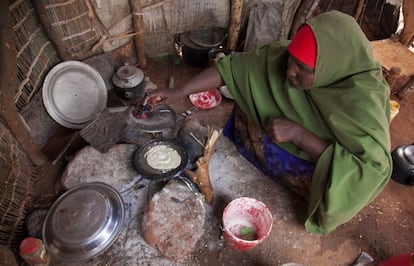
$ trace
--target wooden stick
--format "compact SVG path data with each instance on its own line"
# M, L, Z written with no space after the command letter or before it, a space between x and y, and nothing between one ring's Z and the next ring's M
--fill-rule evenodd
M214 198L214 194L210 179L209 172L209 162L213 154L215 145L222 133L222 129L216 129L212 130L209 127L208 139L207 139L203 156L199 158L196 162L197 169L193 171L186 169L185 171L190 178L191 178L193 182L197 184L200 189L201 193L204 194L206 202L211 205L212 205Z
M48 162L46 155L42 153L38 146L34 143L29 131L25 126L14 102L14 93L17 86L17 64L14 35L12 30L10 14L8 6L8 1L0 1L0 17L4 19L4 23L0 23L0 64L7 67L0 68L0 115L5 121L7 125L33 163L39 166L44 165Z
M65 44L54 30L53 27L48 19L46 14L46 10L42 0L33 0L32 2L35 9L38 15L41 24L48 38L57 51L59 55L64 61L73 59L72 58L72 57L67 50Z
M237 45L240 29L241 19L243 4L243 0L231 0L231 13L229 29L229 35L227 48L231 51L235 51L237 47Z
M309 10L305 18L305 22L306 21L313 17L314 16L313 14L316 8L318 7L320 0L314 0L314 3L313 1L312 5Z
M145 49L144 36L145 24L143 18L143 11L140 0L130 0L130 4L132 12L132 19L134 31L138 33L134 38L137 56L138 64L141 68L145 68L147 63L147 61L145 55Z
M399 42L404 45L404 46L409 47L411 46L414 40L414 0L404 0L403 2L402 11L404 19L404 26L401 33L399 37Z
M354 16L355 20L359 22L359 19L362 13L363 8L365 4L365 0L359 0L358 3Z

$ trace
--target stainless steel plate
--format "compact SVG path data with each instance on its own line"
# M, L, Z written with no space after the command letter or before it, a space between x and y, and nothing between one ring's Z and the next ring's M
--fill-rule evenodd
M57 122L63 126L76 129L82 128L96 117L99 113L103 111L107 103L107 90L102 76L92 67L80 61L65 61L52 68L47 75L44 82L42 92L43 101L46 109L51 117Z
M48 250L52 256L65 261L83 261L94 257L104 252L114 242L122 227L125 215L124 204L121 196L113 187L101 182L92 182L77 186L71 189L58 198L49 210L42 228L42 237Z

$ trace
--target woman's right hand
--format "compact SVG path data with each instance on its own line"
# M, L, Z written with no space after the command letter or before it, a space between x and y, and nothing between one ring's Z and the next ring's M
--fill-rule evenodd
M155 89L147 90L146 93L147 97L149 97L152 104L156 103L171 104L175 102L179 99L185 96L186 95L180 95L182 94L180 89L177 89L165 88L163 89Z
M152 99L159 100L157 102L161 102L164 104L171 104L175 102L179 99L187 96L191 94L206 91L211 89L216 88L224 84L219 73L214 66L213 66L206 69L195 76L183 85L174 89L167 88L163 89L157 89L147 90L146 95Z

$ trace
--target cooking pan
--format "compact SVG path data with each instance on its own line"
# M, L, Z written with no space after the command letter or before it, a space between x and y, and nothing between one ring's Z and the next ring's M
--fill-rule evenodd
M151 180L161 181L165 181L172 178L177 177L185 168L188 162L188 156L186 152L179 142L174 140L155 139L148 142L136 150L134 157L134 166L138 173L142 175L143 178ZM152 167L148 164L146 156L148 152L153 148L160 145L164 145L176 151L179 155L181 159L180 164L176 168L172 169L164 170L156 169Z

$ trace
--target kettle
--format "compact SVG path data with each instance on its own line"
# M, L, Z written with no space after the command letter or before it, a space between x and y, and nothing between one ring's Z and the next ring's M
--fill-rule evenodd
M145 93L145 78L144 74L142 70L136 67L129 65L124 65L118 69L112 77L112 80L115 86L115 92L121 97L127 100L143 100Z
M414 186L414 145L403 145L398 147L391 153L393 162L393 170L391 178L395 181L401 184L405 185Z

